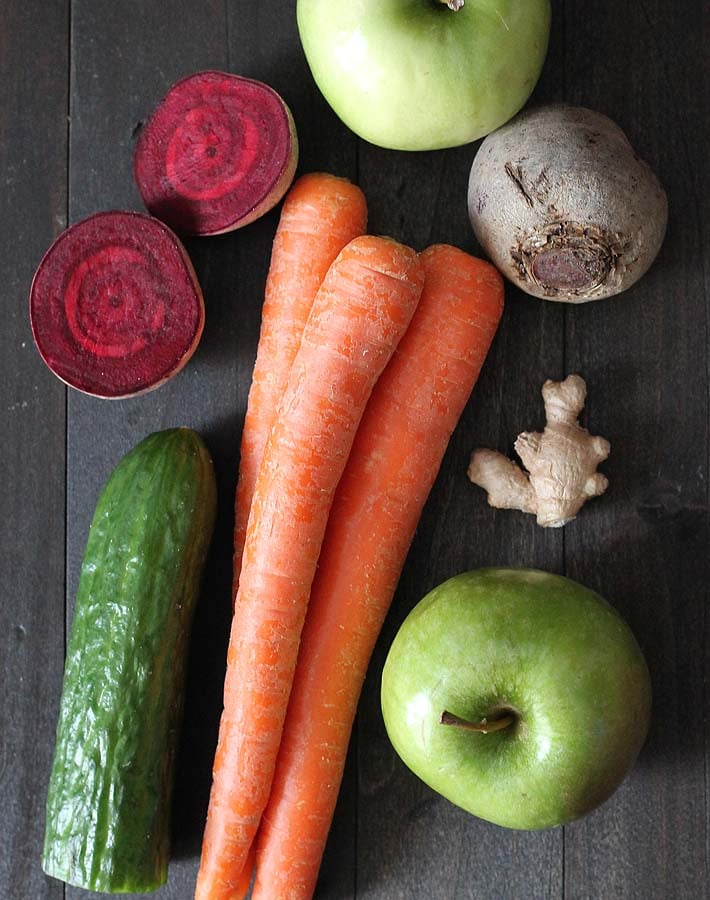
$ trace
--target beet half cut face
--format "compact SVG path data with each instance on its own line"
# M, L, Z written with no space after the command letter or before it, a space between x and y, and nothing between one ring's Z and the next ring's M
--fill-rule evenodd
M198 345L204 325L204 305L200 287L185 249L172 231L157 219L135 212L112 211L95 214L66 229L46 252L35 274L30 293L30 318L34 338L43 359L58 378L79 391L102 398L128 397L157 387L184 367Z
M262 82L218 71L207 71L192 75L176 83L159 104L140 132L134 155L134 178L147 209L180 234L209 235L230 231L252 222L277 204L293 180L298 158L296 131L290 111L278 93Z

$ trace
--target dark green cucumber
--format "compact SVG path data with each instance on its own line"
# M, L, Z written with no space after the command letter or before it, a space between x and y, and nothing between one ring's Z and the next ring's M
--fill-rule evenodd
M201 575L214 523L217 490L210 456L198 434L183 427L151 434L121 460L109 479L99 499L90 530L80 578L66 662L54 759L48 794L43 869L48 875L87 889L111 893L152 891L166 881L169 850L169 826L174 759L181 716L188 638Z

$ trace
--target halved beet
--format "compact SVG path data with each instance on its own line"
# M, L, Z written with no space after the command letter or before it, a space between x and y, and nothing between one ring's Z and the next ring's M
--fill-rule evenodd
M204 327L204 305L200 287L185 249L172 231L160 221L141 213L114 211L95 214L66 229L46 252L34 276L30 294L30 319L35 342L44 361L62 381L82 392L104 398L120 398L142 393L159 386L183 367L196 349Z
M289 109L277 92L263 82L217 71L205 71L190 76L176 83L160 103L140 132L134 155L134 177L144 202L149 211L180 233L196 235L218 234L236 229L253 221L268 211L281 199L293 180L298 158L298 147L295 126Z

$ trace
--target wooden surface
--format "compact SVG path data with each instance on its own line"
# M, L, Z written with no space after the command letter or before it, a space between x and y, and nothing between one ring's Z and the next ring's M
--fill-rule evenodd
M421 523L365 687L342 793L318 888L319 900L562 900L679 900L707 896L708 817L707 802L708 397L708 308L710 185L707 168L710 18L701 0L631 3L556 0L551 49L535 100L566 99L612 115L660 176L670 197L670 224L664 248L651 272L622 298L571 308L525 297L508 287L505 318L472 400L460 422ZM101 208L142 208L131 175L132 148L138 126L175 80L199 68L223 68L264 80L279 90L292 108L301 140L300 172L325 169L358 181L369 199L371 229L422 247L443 240L475 252L465 209L466 181L475 146L411 155L380 150L355 139L330 111L311 80L299 43L290 2L106 0L2 0L0 7L0 263L5 318L0 332L0 412L2 416L0 663L0 897L4 900L54 900L91 896L44 877L39 864L46 790L60 690L65 641L87 531L99 489L122 454L152 430L183 423L202 431L216 461L221 501L217 530L194 631L184 732L176 790L174 857L168 885L154 896L174 900L192 897L220 706L229 613L231 512L240 432L258 334L260 304L278 210L234 235L187 242L206 296L207 322L201 346L184 372L156 392L131 400L106 403L67 389L44 367L33 345L27 317L28 284L43 251L65 225ZM384 733L378 702L379 674L388 645L409 608L433 585L464 569L497 564L530 565L569 575L604 594L629 621L646 654L653 677L654 716L649 740L633 773L610 802L577 824L541 833L513 833L474 819L429 791L398 761ZM611 440L610 491L563 531L544 531L522 514L492 511L464 476L468 452L479 444L509 451L517 431L542 425L541 382L574 371L586 377L590 391L585 423Z

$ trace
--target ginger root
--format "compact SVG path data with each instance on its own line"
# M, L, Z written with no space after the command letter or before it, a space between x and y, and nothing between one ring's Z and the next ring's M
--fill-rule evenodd
M559 527L574 519L587 499L603 494L608 486L608 478L596 471L597 465L608 457L611 445L605 438L590 435L577 421L586 399L586 384L579 375L570 375L563 382L546 381L542 389L547 423L542 433L526 432L519 435L514 446L527 472L501 454L490 450L473 450L468 469L469 480L488 491L488 504L495 508L517 509L536 515L538 524L547 527Z

